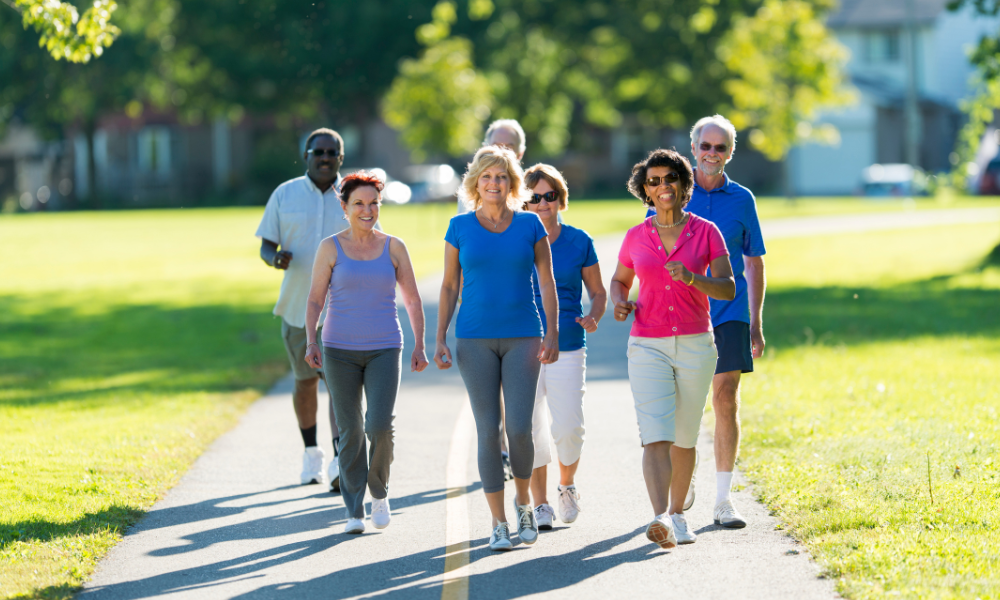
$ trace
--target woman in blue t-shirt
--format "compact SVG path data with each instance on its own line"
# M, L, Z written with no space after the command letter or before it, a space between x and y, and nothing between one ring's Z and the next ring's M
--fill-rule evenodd
M534 510L539 529L550 530L555 513L547 500L547 465L551 462L550 439L555 442L559 464L558 506L560 519L565 523L574 523L580 510L579 497L575 484L575 477L582 451L585 433L583 404L585 391L586 353L586 334L595 332L606 308L607 291L603 283L593 240L585 231L559 222L558 215L568 204L568 188L562 175L551 165L538 164L525 171L525 186L533 192L524 207L538 215L546 229L550 245L559 306L559 340L560 360L554 364L541 366L536 392L533 418L534 468L530 486L535 506ZM582 290L585 285L592 304L588 315L583 315ZM540 292L536 287L536 303L541 306Z
M528 492L533 463L532 420L535 393L540 365L554 363L559 357L558 307L548 238L544 226L536 215L519 210L525 199L523 173L514 153L499 146L486 146L477 152L466 173L458 195L474 211L452 218L445 239L445 271L440 298L435 362L441 370L451 367L451 352L447 345L447 334L461 288L462 303L456 321L456 355L459 369L466 386L477 427L479 473L494 522L489 546L496 551L512 549L504 506L504 476L500 455L501 385L506 409L504 418L516 491L514 504L520 541L530 545L537 540L537 527ZM532 276L536 269L548 325L545 335L534 299Z

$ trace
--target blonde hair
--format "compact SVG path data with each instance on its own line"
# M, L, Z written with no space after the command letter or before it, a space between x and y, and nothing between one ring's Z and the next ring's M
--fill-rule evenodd
M554 167L548 164L538 163L525 171L525 187L532 191L543 179L548 183L557 194L560 211L568 208L568 186L562 174Z
M459 201L463 202L473 211L479 209L482 205L482 200L477 189L478 181L483 172L487 169L500 166L504 167L509 178L510 190L505 204L512 210L520 210L528 193L524 187L524 174L514 152L501 146L492 145L480 148L468 166L458 193Z

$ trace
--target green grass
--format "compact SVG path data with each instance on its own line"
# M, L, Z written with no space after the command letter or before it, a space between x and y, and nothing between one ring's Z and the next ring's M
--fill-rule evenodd
M828 577L835 578L839 592L850 598L1000 598L1000 472L1000 268L974 268L1000 238L1000 226L992 224L776 241L769 244L767 261L769 285L766 307L767 356L745 380L743 399L744 443L740 465L756 485L757 492L795 537L805 542Z

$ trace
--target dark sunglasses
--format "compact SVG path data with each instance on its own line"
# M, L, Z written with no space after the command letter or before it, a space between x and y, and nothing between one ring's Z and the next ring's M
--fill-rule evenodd
M335 149L311 149L306 151L317 158L325 156L328 156L332 158L335 158L340 155L340 151Z
M712 144L706 142L702 142L699 147L701 151L705 152L709 151L714 148L717 153L721 154L725 154L728 150L728 146L723 144L717 144L713 146Z
M544 200L550 203L555 203L558 199L558 195L556 191L551 191L544 194L532 194L531 198L527 202L530 204L539 204L543 200Z
M663 183L674 183L679 181L680 177L678 173L674 172L671 172L662 177L646 177L645 184L651 187L656 187L660 185L662 180Z

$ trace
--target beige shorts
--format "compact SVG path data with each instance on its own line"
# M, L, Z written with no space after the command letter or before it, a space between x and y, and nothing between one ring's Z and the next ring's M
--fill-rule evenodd
M702 334L656 338L630 336L628 344L628 369L642 445L663 441L672 442L683 449L696 447L703 414L716 365L717 355L713 334L709 332Z

